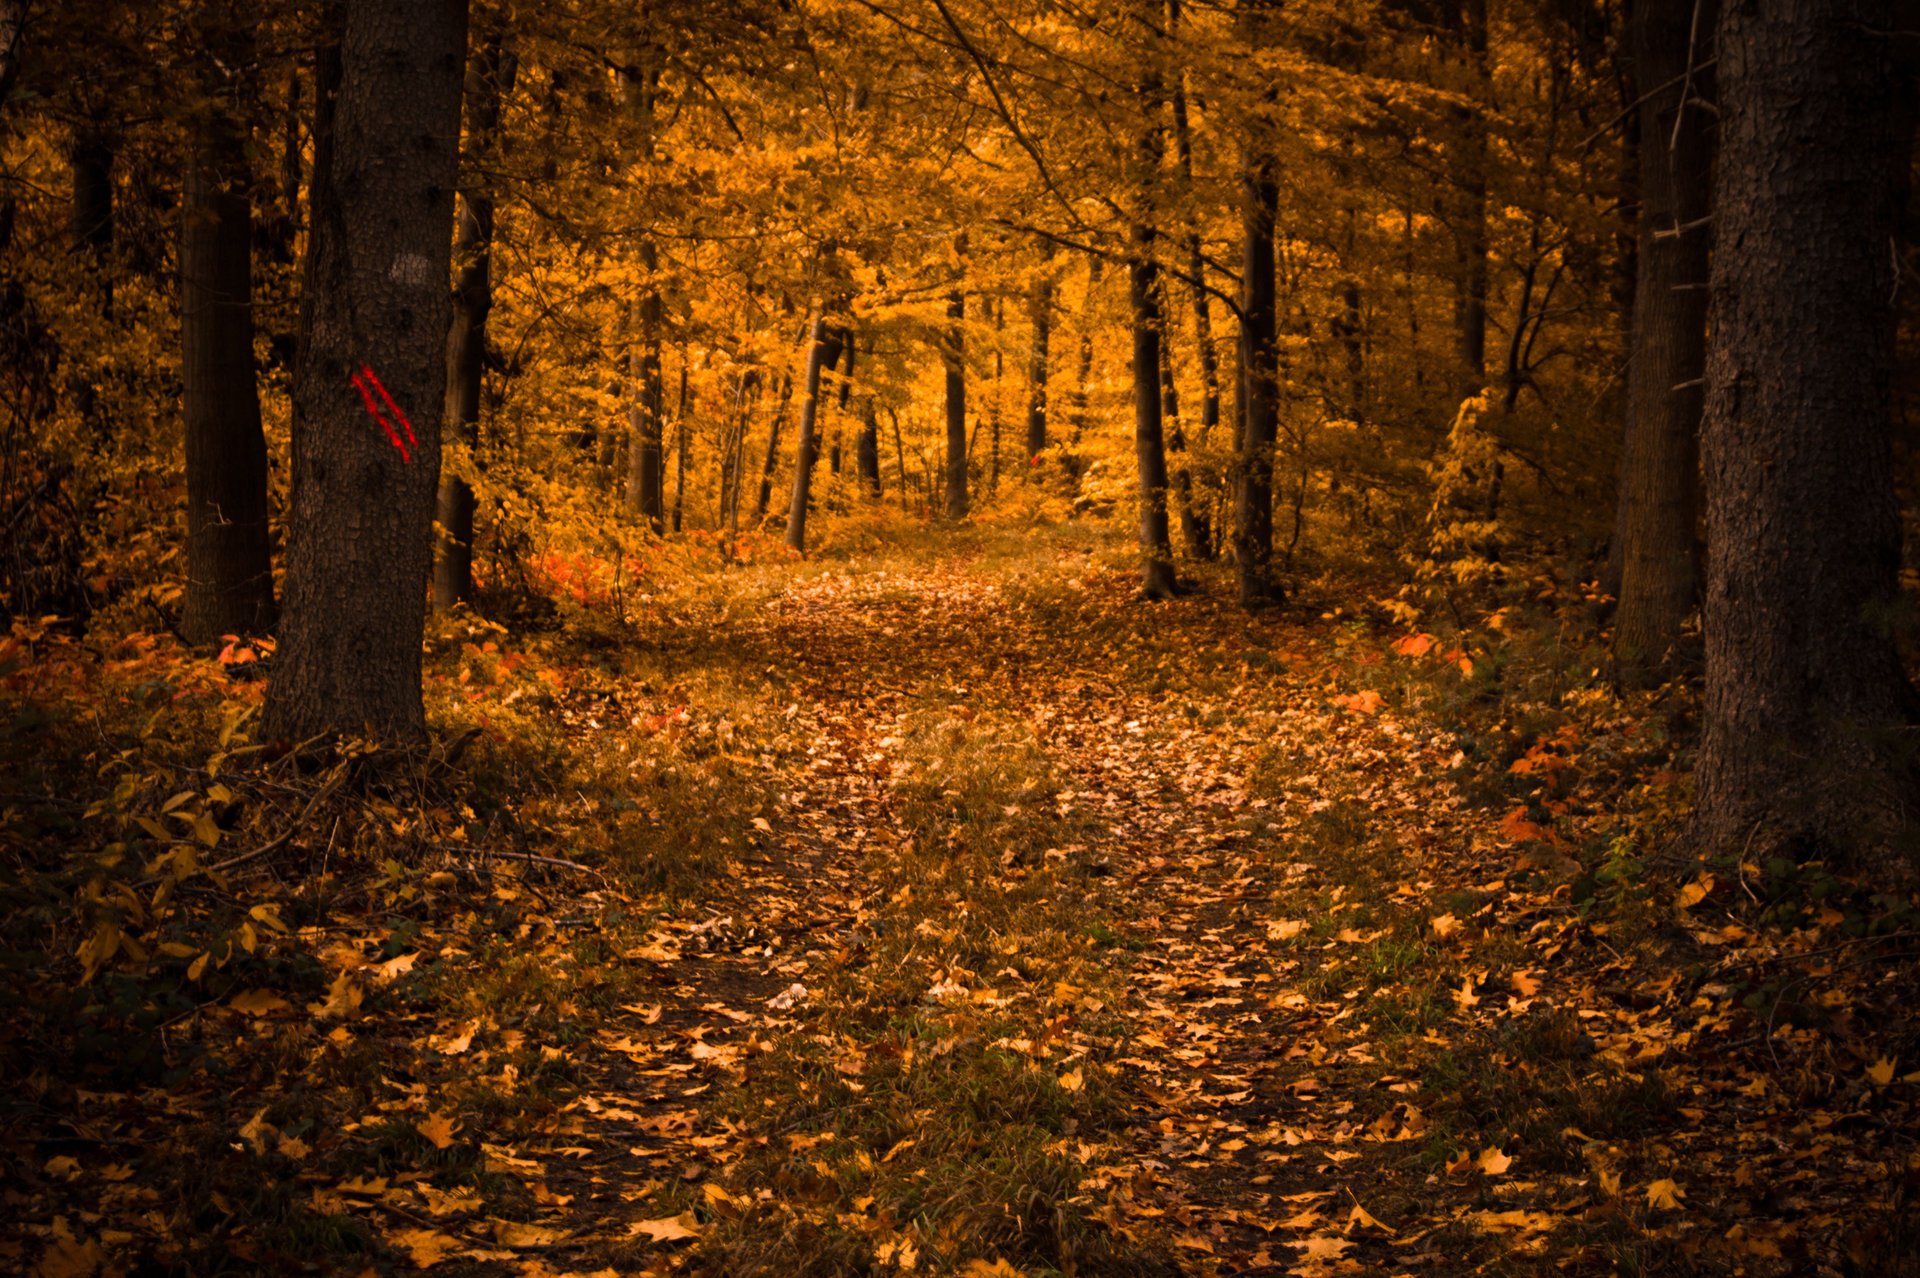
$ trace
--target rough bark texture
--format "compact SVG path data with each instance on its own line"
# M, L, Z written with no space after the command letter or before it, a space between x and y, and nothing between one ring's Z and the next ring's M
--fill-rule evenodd
M311 214L311 327L296 381L293 424L294 480L282 636L266 704L264 735L282 741L327 732L365 732L381 738L418 738L424 734L420 663L444 395L452 226L466 27L465 0L348 0L327 176L316 175ZM406 459L367 410L351 378L369 367L410 420L415 438Z
M1638 0L1632 18L1633 63L1641 126L1636 296L1628 354L1626 411L1615 530L1621 564L1614 652L1622 681L1638 684L1659 670L1697 599L1697 443L1706 342L1709 235L1705 222L1711 197L1711 115L1701 100L1708 72L1689 63L1704 61L1711 49L1712 0Z
M947 314L950 322L944 338L946 447L945 460L945 508L948 519L958 520L965 517L969 507L968 476L968 441L966 423L966 383L964 326L965 300L963 292L955 291L949 297Z
M458 271L447 348L447 388L445 419L452 439L464 453L464 465L477 465L481 392L489 314L492 306L491 253L494 224L494 204L484 163L497 146L502 93L514 76L514 57L494 38L471 59L466 75L467 143L470 154L483 162L468 169L461 199L454 254ZM472 567L476 498L467 476L451 470L442 479L438 502L439 540L432 581L432 602L442 610L471 599L474 587Z
M812 474L819 452L817 426L822 372L839 361L843 345L842 332L823 317L816 317L811 327L804 393L800 415L794 479L786 539L787 546L804 554Z
M756 505L756 519L765 520L769 511L773 479L782 427L791 401L792 389L792 379L790 374L783 377L779 399L769 427L769 436L764 458Z
M629 509L648 521L656 532L664 530L663 456L662 451L663 388L661 366L661 331L664 320L663 301L657 289L649 282L632 304L631 319L635 336L629 355L630 402L629 411L630 436L626 498ZM657 248L649 241L640 246L641 264L649 276L658 268Z
M1709 518L1704 723L1697 773L1696 831L1705 852L1752 859L1783 851L1889 874L1910 861L1915 802L1912 703L1892 638L1901 539L1889 444L1896 198L1890 154L1900 144L1890 30L1899 26L1894 0L1726 0L1718 29L1719 132L1707 403L1702 438Z
M1271 168L1257 164L1250 166L1243 194L1243 293L1240 343L1242 412L1235 491L1236 555L1241 603L1251 608L1274 600L1277 592L1271 578L1273 450L1277 436L1275 229L1278 195Z
M856 449L857 470L864 490L872 499L879 500L883 494L879 462L878 424L876 408L869 396L862 405L861 427L857 438Z
M1462 397L1477 394L1484 387L1489 273L1487 102L1491 91L1487 0L1464 0L1460 11L1462 51L1469 77L1472 102L1459 110L1461 141L1458 223L1455 228L1458 262L1456 326Z
M219 50L201 88L209 104L193 125L193 150L185 177L179 249L185 467L187 494L186 582L179 624L189 642L208 645L226 634L261 634L275 622L267 496L268 460L256 384L247 139L229 70L250 63L249 41L235 22L229 29L205 32L206 45Z

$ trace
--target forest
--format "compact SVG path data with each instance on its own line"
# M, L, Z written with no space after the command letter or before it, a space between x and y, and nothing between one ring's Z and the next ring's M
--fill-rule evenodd
M255 1274L1171 1276L1175 1275L1920 1275L1920 289L1920 12L1899 0L0 0L0 1270L44 1277Z

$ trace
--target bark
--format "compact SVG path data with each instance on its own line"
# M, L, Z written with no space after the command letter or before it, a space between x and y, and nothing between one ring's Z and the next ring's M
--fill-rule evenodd
M29 15L29 5L26 0L0 0L0 108L4 108L10 98L17 79L24 33Z
M1168 511L1168 475L1163 436L1163 404L1161 392L1161 319L1157 298L1157 264L1153 258L1154 230L1143 222L1136 222L1132 231L1132 255L1129 264L1129 297L1132 314L1136 460L1139 484L1139 538L1143 564L1142 594L1151 599L1167 599L1176 593Z
M1457 253L1456 339L1461 373L1460 392L1463 398L1478 393L1484 387L1489 276L1487 101L1490 93L1487 0L1465 0L1461 10L1461 43L1470 79L1471 103L1458 111L1461 140L1460 170L1457 176L1460 206L1455 230Z
M330 731L415 740L425 734L420 662L445 390L452 228L467 14L465 0L348 0L328 173L316 174L310 226L311 325L294 389L293 496L282 634L262 725L266 739L295 740ZM367 410L351 379L365 367L376 376L411 423L415 440L404 457Z
M1711 116L1698 99L1706 90L1704 66L1689 73L1690 51L1696 64L1710 56L1712 0L1639 0L1633 13L1634 75L1642 135L1635 297L1627 370L1626 416L1614 535L1622 556L1613 652L1623 681L1635 685L1660 670L1697 598L1697 445L1706 345L1709 233L1705 222L1711 197Z
M768 443L764 459L756 506L756 519L764 521L769 511L773 476L778 454L778 447L782 428L792 395L792 379L790 374L783 377L779 401L770 425Z
M1163 424L1173 492L1186 552L1195 559L1210 560L1213 555L1212 531L1206 513L1196 502L1186 438L1181 422L1176 371L1171 336L1166 320L1168 308L1163 279L1156 298L1156 306L1162 322L1160 361Z
M492 298L491 255L495 203L488 185L491 176L470 167L461 199L454 253L458 269L447 349L446 421L469 466L477 466L482 379ZM443 477L438 500L438 548L432 580L432 602L440 610L472 599L474 587L472 568L476 497L466 474L451 470ZM466 72L467 146L482 168L498 149L502 93L509 90L515 73L515 58L496 37L475 53Z
M659 265L658 246L650 239L641 239L638 252L644 280L630 307L632 342L629 355L630 404L629 409L629 451L626 499L629 509L647 521L656 533L664 531L663 398L661 359L665 306L656 281ZM638 117L640 132L640 161L650 167L654 159L655 72L644 70L625 79L629 105Z
M1889 155L1906 155L1896 74L1888 32L1901 24L1894 0L1725 0L1716 40L1719 107L1707 403L1701 436L1709 530L1705 605L1706 667L1702 742L1697 767L1696 833L1706 853L1756 860L1774 854L1814 856L1888 880L1910 872L1914 819L1913 701L1892 638L1902 546L1889 438L1894 325L1896 183Z
M1029 359L1029 387L1026 417L1026 443L1027 467L1030 474L1036 474L1035 463L1047 446L1049 399L1048 377L1053 305L1053 283L1050 271L1051 246L1042 250L1042 265L1029 298L1029 313L1031 337Z
M878 419L875 406L870 396L863 402L861 428L857 437L856 450L857 469L865 492L875 501L883 496L879 462Z
M1243 281L1240 351L1242 415L1235 490L1236 555L1241 605L1253 608L1283 597L1270 576L1273 551L1272 503L1273 457L1278 421L1276 337L1275 225L1278 199L1277 186L1270 164L1255 162L1249 166L1242 197Z
M251 37L226 13L203 35L206 46L218 50L199 87L209 104L192 125L192 152L185 176L179 247L185 469L187 494L186 582L179 627L191 643L209 644L228 634L260 634L272 628L275 618L268 511L268 461L256 381L252 295L250 172L236 70L251 63Z
M806 547L806 527L811 491L812 472L819 453L817 426L822 370L832 367L840 357L844 341L840 327L828 322L824 316L816 316L811 327L804 391L800 415L794 478L786 538L787 545L803 555Z
M681 365L679 379L679 399L676 423L675 493L671 516L671 527L676 534L682 530L683 511L687 470L690 458L690 415L693 410L693 401L689 386L689 377L684 348L681 353Z
M950 322L944 337L942 352L945 369L945 411L946 433L945 474L946 491L945 508L947 519L958 520L967 516L969 503L966 410L965 340L964 330L965 294L957 290L949 294L947 314Z

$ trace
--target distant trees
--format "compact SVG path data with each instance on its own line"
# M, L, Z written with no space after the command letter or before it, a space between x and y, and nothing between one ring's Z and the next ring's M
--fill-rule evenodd
M1886 870L1910 853L1920 798L1915 743L1916 704L1895 645L1901 538L1888 431L1893 364L1895 271L1891 247L1911 140L1910 71L1895 59L1894 35L1905 9L1891 0L1723 0L1716 53L1719 104L1707 400L1702 437L1708 523L1705 716L1698 764L1696 828L1705 850L1748 858L1782 852Z
M307 280L312 326L299 360L293 418L293 491L281 637L262 727L267 736L295 740L325 732L366 732L391 739L422 736L421 641L432 547L430 524L438 480L450 301L448 293L467 17L466 0L346 0L329 171L314 178Z

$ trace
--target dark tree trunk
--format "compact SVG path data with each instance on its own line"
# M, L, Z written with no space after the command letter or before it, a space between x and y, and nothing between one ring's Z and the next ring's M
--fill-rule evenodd
M487 163L498 147L502 96L514 79L515 59L495 37L474 55L466 72L467 142L470 156L480 162L468 165L455 242L456 281L452 322L447 343L447 389L445 417L463 467L478 466L479 423L488 319L492 303L491 252L495 211ZM468 475L451 469L443 477L438 500L439 542L432 583L432 601L441 610L472 599L473 590L473 545L476 499Z
M1278 425L1276 335L1275 225L1278 201L1277 186L1270 165L1258 162L1250 164L1243 192L1243 284L1240 350L1242 418L1235 490L1236 555L1241 605L1254 608L1282 597L1270 574L1273 551L1272 505L1273 457Z
M298 372L293 419L294 483L282 634L262 725L267 739L296 740L323 732L369 733L380 738L420 738L424 733L420 662L446 379L445 344L466 20L465 0L348 0L329 169L315 179L308 281L312 294L311 327ZM372 400L390 424L377 423L352 379L369 371L387 391ZM415 436L404 455L386 435L405 438L407 413Z
M1175 361L1170 330L1167 321L1168 306L1163 277L1156 298L1156 308L1161 320L1161 391L1163 422L1173 493L1186 552L1197 560L1210 560L1213 554L1212 535L1206 512L1196 502L1185 433L1181 422Z
M856 454L858 473L867 494L876 501L883 496L879 462L878 422L875 406L870 396L863 399L861 428L857 438Z
M1487 117L1490 80L1487 0L1464 0L1460 11L1462 51L1471 81L1471 102L1457 111L1460 130L1459 211L1455 228L1457 259L1456 337L1461 371L1461 396L1475 395L1484 387L1489 274L1488 187L1488 130Z
M629 411L629 451L626 501L629 509L647 521L655 532L664 532L663 393L661 352L665 312L656 277L659 267L658 246L649 237L639 242L639 261L645 278L630 307L631 342L629 357L630 402ZM625 92L639 122L641 164L650 167L654 159L654 125L656 73L645 69L625 79Z
M1077 367L1075 410L1073 416L1073 440L1077 443L1089 424L1092 373L1094 361L1093 316L1094 300L1103 272L1103 259L1095 257L1089 261L1088 280L1082 308Z
M68 228L69 242L95 275L105 311L111 313L113 282L109 261L114 247L116 220L114 172L118 155L114 142L104 123L83 125L73 140L70 155L72 189Z
M1712 0L1637 0L1632 18L1634 80L1641 125L1637 275L1627 371L1626 419L1620 468L1615 538L1622 554L1614 653L1622 680L1634 685L1658 671L1697 600L1697 443L1706 342L1709 236L1706 221L1711 195L1711 116L1701 101L1707 69L1688 65L1705 61L1712 46Z
M239 70L252 62L250 34L227 13L219 13L202 36L211 56L199 89L208 104L192 124L192 153L185 177L179 248L184 430L187 503L186 583L180 618L180 632L192 643L209 644L228 634L260 634L271 628L275 618L267 497L268 463L256 383L252 297L250 179Z
M17 79L24 33L28 22L28 0L0 0L0 108L4 108L10 98Z
M676 534L682 530L683 513L686 479L691 447L690 428L694 403L690 389L688 369L686 363L686 353L682 346L676 430L675 493L671 516L671 527Z
M1880 0L1724 0L1718 30L1719 161L1716 168L1708 392L1702 435L1709 527L1705 606L1706 670L1702 740L1697 769L1696 831L1705 852L1755 861L1776 853L1816 856L1888 879L1910 870L1916 799L1912 701L1891 634L1897 610L1901 539L1890 446L1896 186L1888 156L1906 155L1898 93L1912 89L1896 72L1888 32L1901 25L1903 5Z
M810 500L812 472L819 453L817 426L822 373L836 363L843 349L843 337L839 327L828 322L824 316L816 316L811 327L804 393L801 407L793 486L786 538L787 546L803 554L806 547L806 527Z
M770 424L768 443L764 458L756 506L756 520L765 520L769 511L773 477L778 455L778 448L783 423L790 404L793 386L791 376L783 376L779 399Z
M1033 286L1029 304L1031 339L1029 359L1029 388L1026 418L1026 441L1027 469L1030 475L1035 473L1034 463L1047 447L1049 401L1048 382L1053 303L1053 286L1050 261L1052 254L1049 246L1042 251L1042 264Z
M1157 266L1153 256L1154 231L1143 222L1135 222L1132 233L1132 254L1129 266L1129 294L1132 322L1136 460L1139 486L1139 538L1143 564L1142 590L1147 599L1167 599L1176 593L1168 510L1168 475L1163 435L1163 406L1161 380L1161 318L1158 305Z
M942 354L945 367L945 411L946 433L945 474L945 510L947 518L958 521L967 515L969 503L966 404L965 336L964 330L965 295L957 290L949 295L947 314L950 322L943 341Z

